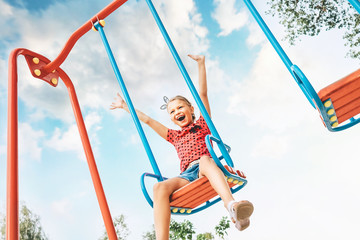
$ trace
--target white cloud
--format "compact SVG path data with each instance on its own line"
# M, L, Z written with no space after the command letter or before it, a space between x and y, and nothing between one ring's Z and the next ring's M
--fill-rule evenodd
M125 4L106 19L107 24L104 29L111 46L120 70L132 98L137 105L146 105L166 94L160 93L162 87L175 88L183 86L183 82L180 72L177 68L148 8L144 2L133 1ZM5 33L12 36L21 33L22 38L12 41L11 46L24 47L44 55L50 59L54 59L65 44L67 38L91 16L85 15L77 10L85 6L81 1L72 1L65 4L58 2L50 6L40 14L35 16L25 10L13 9L15 17L10 20L14 26ZM103 108L107 109L116 93L120 90L98 33L90 31L78 41L61 67L65 70L72 80L75 86L81 107L96 109ZM180 55L184 59L189 52L205 52L210 44L206 41L207 29L201 25L202 20L192 0L180 1L159 1L157 8L162 19ZM31 76L24 61L19 59L19 97L35 114L36 120L40 117L49 117L63 120L70 124L73 120L73 116L66 89L61 82L57 88L53 88ZM104 8L103 3L93 1L87 5L100 9ZM68 15L72 16L72 24L68 25ZM64 11L68 14L58 14Z
M5 17L9 17L13 15L13 11L11 6L8 4L4 2L2 1L4 0L1 0L0 3L0 10L1 8L0 16Z
M61 152L66 151L73 151L77 152L79 158L85 160L85 157L82 143L77 125L75 123L70 125L66 131L62 131L60 128L56 128L52 136L49 140L45 142L45 145L56 150ZM92 146L94 152L98 143L99 143L97 135L97 131L101 129L100 125L101 123L101 118L98 113L92 112L87 115L84 120L87 131L88 136Z
M20 123L19 126L19 136L18 140L19 148L19 159L23 159L28 158L38 161L40 161L41 160L42 148L39 143L44 138L45 134L42 130L37 131L32 128L30 124L26 123Z
M100 128L102 127L98 126L101 122L101 117L98 113L94 112L92 112L88 114L85 119L85 125L90 129L95 128L96 131L102 129Z
M187 26L194 25L194 23L190 17L190 13L192 16L195 12L195 6L194 2L190 0L180 1L172 1L172 4L166 4L167 0L161 0L163 1L158 1L157 6L158 4L157 11L165 16L165 18L169 19L167 22L176 29L178 28L182 28L183 26Z
M264 33L263 32L258 24L252 22L248 24L248 28L250 32L247 39L246 38L246 42L249 47L253 47L258 45L262 43L267 40Z
M140 139L138 134L132 134L130 137L130 143L134 145L138 145L140 143Z
M81 142L80 138L76 124L74 124L70 126L66 132L62 132L60 128L55 128L55 130L51 138L46 144L49 147L53 148L58 151L75 151L79 152L81 148Z
M228 111L240 116L246 116L250 125L256 125L278 131L285 131L310 121L320 121L316 110L313 109L289 72L287 68L269 42L266 42L260 45L261 48L254 62L249 75L244 77L241 82L234 82L233 84ZM356 61L352 59L343 59L345 52L342 46L341 33L334 31L329 33L325 33L316 38L305 38L295 46L289 47L288 43L280 42L282 46L293 63L299 66L312 84L316 92L358 68ZM330 46L339 46L332 50L333 58L328 57ZM250 35L249 38L255 38Z
M51 207L55 214L69 216L67 217L71 216L71 203L70 199L64 198L66 199L60 199L62 200L55 201L51 203Z
M212 16L218 23L220 27L221 31L218 35L221 36L226 36L233 32L235 30L237 30L243 27L246 23L248 19L248 15L246 11L242 10L240 11L235 8L235 0L215 0L214 3L215 1L216 8Z
M7 73L8 75L7 68L7 64L5 60L0 57L0 79L2 79L2 81L0 81L0 94L1 98L5 98L5 92L7 88ZM5 99L4 100L5 102Z
M266 135L261 138L259 142L254 146L252 154L253 157L265 157L271 159L279 159L287 153L288 149L287 141L288 141L287 137L283 136L272 136Z
M294 103L298 98L294 99L293 94L298 93L296 88L293 84L291 76L275 54L270 44L264 44L259 54L249 75L242 82L238 82L233 83L232 91L228 112L241 116L246 116L249 125L257 125L275 130L282 131L289 127L298 125L304 117L304 113L300 114Z
M6 154L6 146L4 145L0 145L0 156L5 156Z

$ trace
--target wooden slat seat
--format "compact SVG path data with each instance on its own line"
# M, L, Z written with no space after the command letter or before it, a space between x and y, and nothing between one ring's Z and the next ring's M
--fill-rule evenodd
M193 209L210 200L218 195L211 185L209 181L206 177L202 177L186 185L173 193L170 198L170 205L172 208L189 209ZM242 172L233 170L227 166L224 167L230 171L235 177L227 177L229 187L231 188L238 184L241 185L244 183L240 180L245 178Z
M318 95L322 102L325 103L330 99L336 115L339 124L355 116L360 113L360 68L358 70L339 80L319 91Z

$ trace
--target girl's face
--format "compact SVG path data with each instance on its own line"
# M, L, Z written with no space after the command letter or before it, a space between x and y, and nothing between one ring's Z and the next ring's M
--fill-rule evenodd
M193 123L193 121L192 117L194 113L194 108L185 103L184 101L176 99L168 103L168 105L167 109L171 119L174 123L182 128L187 126L192 123Z

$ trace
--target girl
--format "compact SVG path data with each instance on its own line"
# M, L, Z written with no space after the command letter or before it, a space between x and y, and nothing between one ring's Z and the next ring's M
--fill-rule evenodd
M172 121L182 129L176 130L169 129L157 121L138 110L136 110L139 119L143 122L148 125L163 138L173 144L176 149L181 162L180 166L181 170L181 175L155 184L153 191L153 203L156 239L161 240L169 240L170 210L170 203L169 199L172 193L178 189L202 176L206 176L214 189L219 195L223 201L225 207L229 211L231 218L238 230L243 230L249 226L250 222L249 218L253 211L253 205L248 201L242 201L236 202L233 197L225 178L222 172L212 159L205 142L205 136L211 133L202 115L195 122L194 108L188 100L181 96L176 96L168 101L164 107L168 112ZM187 55L198 63L199 75L199 95L209 115L211 116L210 107L207 94L207 86L205 64L205 57L196 55ZM111 109L121 108L129 112L129 109L124 101L118 93L116 101L111 104Z

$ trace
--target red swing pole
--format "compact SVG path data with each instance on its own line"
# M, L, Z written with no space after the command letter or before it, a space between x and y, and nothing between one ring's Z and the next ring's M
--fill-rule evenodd
M86 33L90 30L92 29L94 23L98 21L100 19L104 19L114 11L126 2L128 1L126 0L115 0L85 23L72 34L66 43L64 47L56 59L55 59L51 62L45 66L41 69L45 72L50 72L59 67L64 61L79 38L80 38Z
M48 63L35 70L38 72L32 72L34 77L47 81L53 85L57 85L57 79L55 84L48 77L55 74L56 69L67 87L82 141L89 167L90 172L101 210L109 239L113 240L117 239L116 233L113 224L100 179L87 134L74 88L69 77L60 69L60 65L64 62L73 47L80 37L81 37L91 29L94 23L100 19L104 19L128 0L115 0L106 7L73 33L56 59L51 62L44 57L26 49L14 49L9 56L8 95L8 107L7 168L7 206L6 229L6 240L15 240L19 239L19 204L18 171L18 92L17 57L20 55L25 55L35 56L46 61Z
M88 165L103 219L108 236L110 240L116 240L117 237L108 205L96 164L84 122L76 94L74 87L70 79L64 71L60 68L48 75L43 77L36 76L37 65L45 65L45 62L50 62L48 59L27 49L16 49L11 52L9 62L9 72L8 103L8 127L7 182L7 201L6 234L6 239L9 240L19 239L19 211L18 168L18 94L17 57L22 54L26 59L33 76L43 80L55 87L58 82L57 78L60 77L66 85L69 95L77 124ZM38 63L34 64L32 59L37 59Z
M101 181L95 160L90 143L84 122L74 87L70 79L66 73L62 69L58 69L59 75L63 81L67 88L73 110L78 128L86 157L89 169L95 190L101 212L107 233L110 240L117 240L117 235L113 223L111 215L107 202L104 190L103 189Z
M22 49L17 49L12 51L9 58L9 65L8 88L8 108L7 151L7 193L6 236L6 240L19 239L19 222L19 215L18 204L19 200L18 195L18 97L17 84L18 80L17 75L17 64L16 60L18 55L22 53Z

